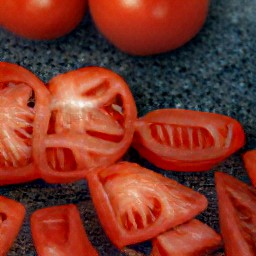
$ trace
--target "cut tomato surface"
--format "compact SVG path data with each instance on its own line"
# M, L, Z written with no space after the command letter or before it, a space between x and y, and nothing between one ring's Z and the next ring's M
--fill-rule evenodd
M247 151L243 156L243 159L246 170L248 174L253 185L256 186L256 150L249 150L251 151Z
M240 255L247 256L255 256L256 248L256 190L246 184L227 174L223 173L217 172L215 176L219 210L221 232L224 240L225 250L225 255L228 256Z
M211 169L215 165L219 163L243 146L245 142L245 135L242 127L239 122L227 116L211 113L179 109L160 109L151 112L139 119L136 123L135 133L133 143L134 148L145 158L157 166L166 170L185 171L203 171Z
M195 219L190 221L160 235L153 240L153 248L151 256L169 256L167 255L176 256L201 256L208 255L221 247L222 243L222 237L218 234L211 228L205 224Z
M32 180L39 177L39 173L33 161L33 155L38 153L37 149L41 142L41 132L46 122L49 103L49 93L44 84L35 76L29 71L15 64L0 62L0 137L0 183L1 185L18 183Z
M50 105L51 113L48 122L47 130L43 131L44 143L40 145L40 153L36 158L41 170L42 176L47 182L67 182L79 179L85 177L87 172L98 167L110 165L122 157L130 145L132 140L134 129L134 125L137 114L135 102L127 84L120 76L109 70L97 67L88 67L57 76L49 82L49 88L52 98Z
M47 256L57 255L60 256L80 255L89 256L97 256L98 254L88 239L81 220L79 212L76 206L71 204L72 205L67 205L57 206L46 208L38 210L32 214L31 219L31 226L32 234L34 242L38 255Z
M202 195L189 188L182 185L175 181L133 163L121 162L102 170L88 175L88 181L91 195L100 220L107 234L111 240L119 249L126 245L133 244L150 239L167 230L191 219L202 211L207 207L207 199Z
M1 196L0 197L0 255L2 256L7 255L7 253L12 245L21 227L25 214L25 210L24 206L20 203L8 198Z

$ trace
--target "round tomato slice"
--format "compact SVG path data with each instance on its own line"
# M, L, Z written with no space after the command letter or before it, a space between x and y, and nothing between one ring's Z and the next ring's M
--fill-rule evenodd
M209 4L209 0L121 0L89 0L90 11L96 25L105 37L118 48L125 52L136 55L145 55L156 54L172 50L181 46L187 42L196 35L203 25L207 16Z
M215 165L219 163L244 145L245 141L245 134L239 122L227 116L211 113L179 109L160 109L149 113L137 121L133 143L134 148L144 157L149 161L159 167L167 170L184 171L202 171L211 169Z
M89 170L102 166L110 165L122 157L130 145L132 140L134 129L134 125L136 118L136 108L134 100L128 86L120 76L109 70L97 67L88 67L57 76L49 82L49 88L52 98L50 106L51 114L47 131L38 159L43 178L49 182L66 182L78 179L84 177Z
M18 35L31 39L55 39L68 33L74 29L82 19L86 10L87 4L87 0L25 0L18 0L12 1L0 0L0 24L7 29Z
M47 116L49 101L48 103L49 94L44 84L35 76L29 71L17 65L3 62L0 62L0 116L1 120L0 125L0 185L19 183L35 179L39 177L39 175L33 161L33 154L38 154L37 150L38 144L41 144L41 138L40 133L43 129L44 121Z
M122 248L127 245L144 241L152 238L169 229L192 219L207 207L207 199L199 193L191 189L180 184L174 180L168 178L133 163L125 162L121 162L106 168L98 170L94 173L88 174L88 182L93 202L102 225L105 231L111 240L118 248Z

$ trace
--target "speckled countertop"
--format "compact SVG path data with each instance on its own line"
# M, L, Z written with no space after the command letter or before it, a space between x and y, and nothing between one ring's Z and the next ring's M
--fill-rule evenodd
M185 173L170 172L166 175L206 195L209 201L209 207L199 218L218 230L218 217L213 176L215 170L225 171L245 181L249 182L240 158L241 153L248 149L256 148L256 0L212 0L209 16L205 26L196 38L183 47L173 52L152 57L132 57L120 52L111 45L100 35L96 31L88 14L84 21L74 32L63 38L49 42L34 42L18 38L7 32L0 29L0 60L17 63L31 70L46 82L55 75L77 68L90 65L104 66L118 73L126 79L134 95L140 116L151 110L159 108L182 108L215 112L225 114L237 119L242 123L247 135L247 144L241 151L231 157L212 171L204 173ZM27 213L24 225L16 241L8 255L24 255L29 256L36 255L31 239L29 220L30 214L37 209L47 206L74 203L78 205L90 239L101 255L110 256L121 255L110 243L100 227L91 202L86 182L82 181L67 185L48 185L41 181L31 183L0 188L0 194L4 195L22 202L27 207ZM135 151L131 150L125 158L162 173L166 173L154 167L146 161L140 158ZM150 243L145 243L135 248L148 254L150 250Z

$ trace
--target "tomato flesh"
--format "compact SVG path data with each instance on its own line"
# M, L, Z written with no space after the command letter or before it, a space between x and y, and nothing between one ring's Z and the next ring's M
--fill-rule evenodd
M249 150L251 151L247 151L243 156L243 159L246 170L248 174L253 185L256 186L256 150Z
M81 69L57 76L49 82L49 89L51 94L50 115L47 131L44 136L44 143L41 148L39 164L43 178L49 182L67 182L86 177L87 172L96 168L109 165L118 160L126 151L131 143L134 130L134 125L136 118L136 106L132 95L128 86L122 78L113 72L104 68L92 67L87 67Z
M222 161L244 145L245 141L245 135L242 127L239 122L229 117L219 114L179 109L160 109L151 112L139 119L136 123L133 145L136 150L145 158L157 166L166 170L185 171L203 171L208 170Z
M185 222L191 219L205 209L207 205L207 201L204 196L172 180L155 173L136 164L125 162L121 162L107 168L99 170L97 173L90 173L88 180L91 195L100 220L107 234L111 240L118 248L122 248L123 246L144 241L153 237L175 226Z
M251 256L255 255L256 249L256 190L252 187L250 187L246 184L227 174L223 173L217 172L215 176L219 210L221 232L224 240L225 252L226 256L240 255L247 256Z
M67 256L74 255L95 256L99 255L93 247L88 239L82 223L78 209L75 205L63 205L61 206L56 206L42 209L38 210L32 214L31 219L31 223L32 235L35 245L38 254L46 256L57 255Z

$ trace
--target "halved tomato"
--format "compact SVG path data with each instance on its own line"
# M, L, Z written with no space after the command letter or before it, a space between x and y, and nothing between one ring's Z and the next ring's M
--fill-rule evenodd
M32 234L35 245L38 255L47 256L57 255L64 256L68 256L72 255L77 256L97 256L98 254L88 239L82 223L78 209L75 205L70 204L70 205L55 206L38 210L32 214L31 219L31 226Z
M127 84L120 76L109 70L98 67L88 67L57 76L49 82L49 89L52 97L50 105L51 114L48 122L48 128L40 135L44 136L44 142L40 145L40 152L36 157L36 162L39 164L42 176L47 182L67 182L76 180L85 177L86 173L91 170L98 167L110 165L119 159L126 151L131 143L134 131L134 125L137 115L135 102Z
M0 183L1 185L18 183L33 180L39 177L39 173L33 162L34 155L38 154L38 147L41 143L41 133L44 129L47 120L49 101L49 93L44 84L34 75L29 71L15 64L0 62L0 135Z
M179 109L161 109L151 112L138 120L136 124L135 133L133 143L134 148L145 158L157 166L166 170L185 171L203 171L211 169L215 165L219 163L244 145L245 141L245 135L242 127L239 122L227 116L211 113Z
M11 199L1 196L0 197L0 255L2 256L7 255L8 250L9 250L13 243L21 227L25 214L25 210L24 206L20 203Z
M256 190L246 184L227 174L218 172L215 174L216 186L218 201L220 222L221 232L224 240L225 252L226 256L242 255L245 256L255 256L256 248Z
M247 151L243 156L243 159L246 170L248 174L253 185L256 186L256 150L249 150L251 151Z
M133 163L121 162L104 169L100 170L96 173L89 173L88 180L91 196L100 220L105 231L111 240L119 249L126 245L133 244L150 239L167 230L191 219L202 211L207 207L207 199L202 195L189 188L182 185L175 181Z
M208 255L221 247L222 243L222 239L220 235L216 233L213 229L198 220L195 219L190 221L160 235L153 240L153 248L151 256L169 256L167 255L176 256L199 256Z

